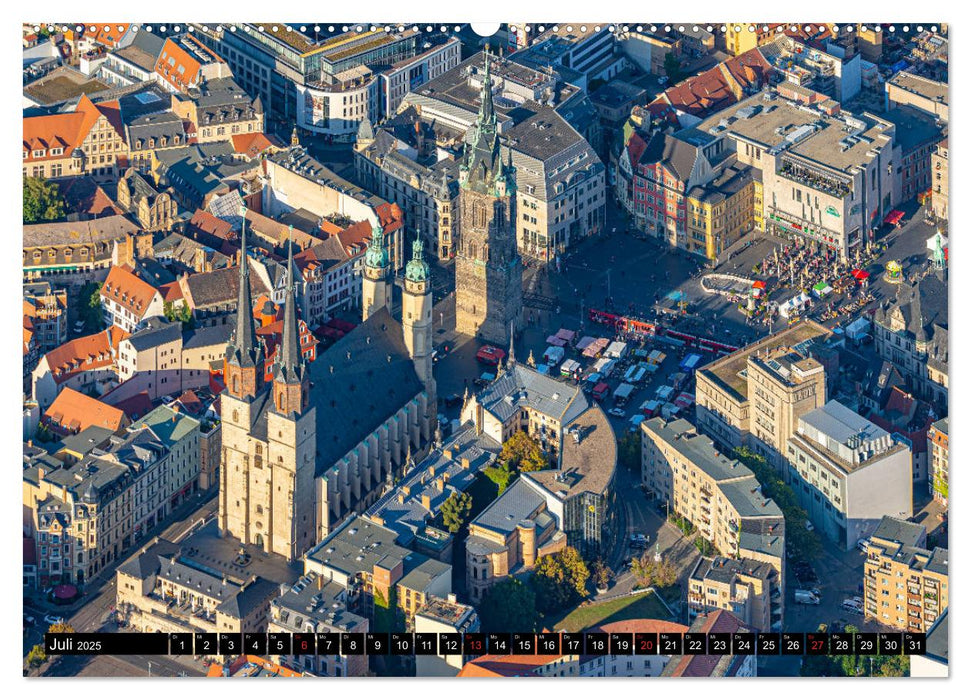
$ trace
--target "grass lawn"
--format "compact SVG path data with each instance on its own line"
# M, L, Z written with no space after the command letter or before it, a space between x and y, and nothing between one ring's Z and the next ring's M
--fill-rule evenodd
M654 593L646 592L600 603L589 604L575 609L564 617L558 619L556 615L548 617L543 623L550 630L565 630L571 632L579 632L601 624L630 619L652 619L671 620L671 615Z

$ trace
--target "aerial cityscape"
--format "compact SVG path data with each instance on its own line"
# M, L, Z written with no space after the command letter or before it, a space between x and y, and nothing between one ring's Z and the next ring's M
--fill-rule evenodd
M23 24L23 673L29 677L677 677L948 676L948 25L938 24L507 24L485 37L473 25L276 23Z

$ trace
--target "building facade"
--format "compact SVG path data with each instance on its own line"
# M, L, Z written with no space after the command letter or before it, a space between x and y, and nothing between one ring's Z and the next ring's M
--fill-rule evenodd
M949 420L945 418L934 423L927 434L929 456L928 473L929 481L928 488L934 499L946 508L948 504L949 482Z
M740 462L722 455L707 437L698 434L693 425L682 419L666 422L661 417L642 422L642 484L658 502L666 504L667 511L687 520L722 556L736 559L747 558L767 564L774 569L775 575L769 577L771 584L784 592L785 522L779 507L761 493L761 486L752 472ZM771 627L781 623L785 610L782 595L771 596L772 601L769 620Z
M882 624L909 632L926 633L948 607L949 600L948 581L948 550L937 547L932 550L926 548L926 530L920 525L890 517L885 517L867 543L867 556L864 566L865 616Z
M792 435L799 417L806 412L822 406L827 398L824 366L814 357L816 343L825 341L831 334L829 330L813 321L807 320L753 343L696 371L696 421L699 429L721 445L729 449L745 446L763 455L780 471L783 465L786 441Z

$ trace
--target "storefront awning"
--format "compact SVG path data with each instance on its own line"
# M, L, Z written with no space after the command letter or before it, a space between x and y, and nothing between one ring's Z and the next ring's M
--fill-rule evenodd
M896 225L900 223L904 216L904 212L897 210L892 210L885 218L883 222L892 225Z

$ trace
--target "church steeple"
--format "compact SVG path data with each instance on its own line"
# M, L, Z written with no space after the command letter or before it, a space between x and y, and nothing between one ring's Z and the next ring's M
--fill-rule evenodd
M243 219L241 238L239 273L239 287L236 322L230 341L227 345L225 378L227 388L232 395L242 398L255 396L263 384L263 369L264 359L263 348L257 338L253 315L253 309L246 243L246 211L245 206L242 210Z
M487 48L484 53L484 63L483 80L480 92L480 108L471 139L466 143L464 159L460 171L460 181L463 186L485 193L494 193L501 190L511 171L502 164L497 116L492 93L491 56Z
M299 330L296 311L296 273L293 263L292 225L288 233L287 289L285 298L284 317L281 345L274 366L274 384L275 406L279 412L286 414L302 411L306 406L308 398L307 388L304 384L305 375L303 358L301 352Z
M364 260L364 272L362 282L363 305L362 314L362 320L366 320L383 307L390 310L392 289L389 281L390 261L389 255L385 242L384 231L379 220L373 227L371 240L365 253Z
M295 280L295 272L293 262L293 252L292 227L290 225L288 235L288 251L287 274L288 285L285 298L284 321L281 353L278 357L276 364L278 368L277 375L281 373L286 377L297 377L302 370L302 359L300 349L298 321L296 317Z

